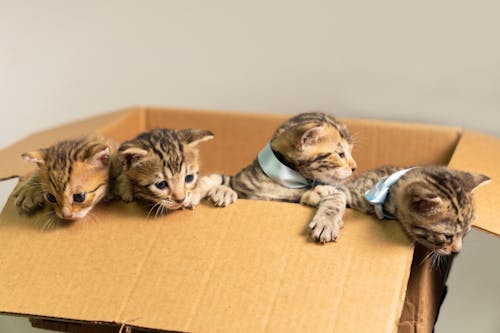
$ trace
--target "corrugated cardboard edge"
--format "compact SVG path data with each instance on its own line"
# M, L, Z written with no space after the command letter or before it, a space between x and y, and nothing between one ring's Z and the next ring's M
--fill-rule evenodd
M72 138L89 133L106 131L107 127L117 120L128 118L132 114L138 112L144 112L144 107L137 106L107 113L80 120L34 133L18 141L11 145L0 150L0 159L2 162L0 165L0 181L6 180L25 175L34 170L34 165L23 160L20 155L24 152L39 148L48 146L63 138Z
M50 318L44 317L32 316L28 318L32 327L48 330L61 332L76 333L114 333L118 332L143 333L181 333L177 331L169 331L146 328L136 326L126 323L120 324L105 322L96 322L76 320L68 320L56 318Z

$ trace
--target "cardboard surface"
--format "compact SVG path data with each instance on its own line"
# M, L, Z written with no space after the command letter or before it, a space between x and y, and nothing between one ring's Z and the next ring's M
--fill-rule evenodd
M349 210L346 222L341 243L322 246L306 241L304 224L312 215L311 209L294 204L242 201L225 209L202 206L193 211L179 211L158 219L144 219L145 210L133 204L114 204L101 207L95 214L97 220L41 233L39 223L27 218L9 220L7 216L14 216L12 201L5 208L0 226L0 241L4 250L0 253L1 270L10 274L0 274L0 308L2 312L33 314L40 316L122 323L130 323L136 326L183 331L251 332L278 331L353 331L369 325L379 332L391 331L398 319L408 276L407 267L411 261L412 249L396 222L378 223L367 217ZM379 307L368 306L375 298Z
M242 200L227 208L218 209L203 205L192 211L177 211L160 218L147 218L148 211L134 204L115 203L99 206L86 221L44 231L45 218L42 212L33 218L18 217L11 199L0 216L0 312L94 322L125 323L139 327L178 331L251 332L354 331L393 332L427 332L434 322L444 281L435 275L418 251L413 255L413 247L396 221L381 221L347 209L345 226L337 243L322 246L308 241L306 227L314 211L296 204ZM63 137L72 137L95 130L121 141L132 138L141 131L156 127L209 129L215 133L215 139L201 144L203 173L218 172L234 173L252 161L276 128L289 115L263 115L152 108L136 108L94 118L36 134L0 152L0 157L8 163L0 168L0 178L26 174L32 166L17 157L21 152L49 144ZM361 170L387 165L447 164L452 157L451 166L472 171L480 171L496 177L488 157L470 160L480 148L498 147L500 140L447 127L358 120L345 120L355 138L354 156ZM492 219L498 200L493 189L486 187L476 194L479 227L496 232L499 223Z
M498 218L500 206L500 139L480 133L472 131L465 131L455 151L452 159L449 164L451 168L461 169L473 172L483 173L491 178L491 182L477 190L477 194L474 194L476 219L473 225L500 237L500 222Z

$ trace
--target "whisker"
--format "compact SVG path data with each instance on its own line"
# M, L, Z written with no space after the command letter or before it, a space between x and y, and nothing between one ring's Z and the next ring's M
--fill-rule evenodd
M160 204L161 206L161 201L157 201L159 202L154 203L150 209L147 215L147 218L150 218L151 213L155 210L156 207L157 209Z
M422 261L418 264L421 265L431 257L432 257L432 256L434 252L435 251L431 251L421 260Z

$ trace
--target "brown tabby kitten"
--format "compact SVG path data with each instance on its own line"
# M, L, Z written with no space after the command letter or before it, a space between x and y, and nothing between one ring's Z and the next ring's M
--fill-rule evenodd
M21 184L14 193L16 204L20 213L31 214L42 208L46 202L60 219L71 220L84 218L90 212L94 206L104 198L108 192L110 180L119 173L119 163L113 163L113 155L116 150L114 142L101 136L89 136L78 139L62 141L49 147L22 154L23 158L37 164L38 168L25 183Z
M474 215L472 196L472 192L479 186L489 182L490 178L485 175L454 170L441 166L428 166L412 168L391 186L383 206L385 214L394 216L399 221L410 238L422 244L437 254L447 255L461 251L463 237L470 230ZM336 195L340 191L345 194L346 202L348 206L364 213L375 214L374 205L370 204L365 197L365 193L383 178L388 176L404 168L388 167L378 169L366 172L346 182L344 186L337 188L325 186L315 188L305 196L304 203L316 206L323 200L328 200L329 192ZM310 226L313 230L320 227L321 223L314 224L315 217ZM330 212L330 216L337 216L340 212L335 210Z
M125 201L136 200L153 203L151 210L156 210L156 215L185 207L193 207L210 192L215 205L224 206L236 200L236 193L229 188L222 189L218 186L224 182L224 176L214 174L198 179L200 165L198 144L202 142L213 138L213 134L208 130L189 129L177 130L162 128L142 133L134 139L123 143L119 148L119 157L122 163L123 171L117 182L117 194Z
M351 154L353 146L350 134L344 124L340 122L330 115L318 112L301 113L283 123L275 132L270 141L270 146L276 158L283 164L295 171L308 180L309 185L298 188L291 188L273 179L265 173L258 160L254 160L252 164L243 169L231 179L230 185L238 194L239 198L299 202L302 196L316 183L331 184L335 185L340 184L354 172L356 164ZM338 222L330 219L329 224L334 224ZM339 226L335 225L331 227L339 230Z

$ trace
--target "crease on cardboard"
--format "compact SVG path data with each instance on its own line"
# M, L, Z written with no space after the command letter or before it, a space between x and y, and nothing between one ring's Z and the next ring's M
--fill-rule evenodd
M342 271L341 277L339 280L339 284L344 285L347 278L351 273L353 269L353 265L347 265L345 270ZM339 309L339 306L343 300L343 296L346 288L342 288L340 293L340 297L337 297L336 300L335 304L335 308ZM351 247L349 249L348 262L350 262L353 257L354 249L355 248ZM337 321L337 317L340 312L341 311L337 311L333 314L332 319L332 323L338 322Z
M119 324L128 324L132 321L137 320L137 318L123 318L123 314L126 309L132 294L142 274L144 265L150 257L153 248L160 234L159 232L156 232L154 236L148 245L147 255L145 255L141 262L138 265L135 276L134 281L130 284L130 288L127 292L124 298L121 306L117 313L115 322ZM161 224L157 224L156 231L161 228Z
M192 313L189 319L186 323L185 328L189 329L196 318L196 314L198 313L198 310L203 299L206 294L211 279L213 278L215 265L219 256L220 250L224 241L227 237L230 229L226 228L222 237L219 237L216 247L215 254L212 256L207 274L207 276L204 280L202 289L200 293L200 297L198 297L197 302L193 307Z
M277 302L279 298L279 294L282 289L284 281L284 277L287 269L290 263L291 254L290 251L285 251L286 255L287 254L285 262L281 271L279 274L279 285L275 292L273 299L273 301L269 311L266 317L265 322L263 326L264 327L263 331L268 333L269 329L269 325L277 304Z

